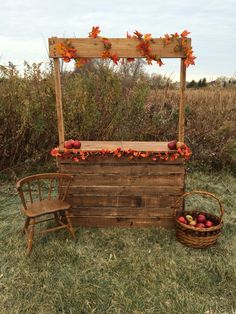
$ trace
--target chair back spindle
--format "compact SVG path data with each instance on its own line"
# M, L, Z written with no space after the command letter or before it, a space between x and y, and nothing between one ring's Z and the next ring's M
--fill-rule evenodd
M22 179L17 182L17 187L23 206L24 210L27 211L27 204L31 204L37 201L42 201L47 199L50 200L56 199L65 201L69 188L72 178L73 177L67 174L57 173L50 173L46 174L39 174L30 176Z

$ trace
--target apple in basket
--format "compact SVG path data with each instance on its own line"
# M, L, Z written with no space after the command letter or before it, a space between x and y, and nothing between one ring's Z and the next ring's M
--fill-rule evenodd
M208 228L213 226L214 225L212 221L207 220L205 223L205 226Z
M187 222L185 218L186 217L181 216L177 219L180 223L187 224Z
M188 222L189 223L194 220L192 216L190 215L186 215L186 218Z
M193 220L189 222L189 225L194 226L198 225L197 224L197 221L195 220Z
M197 223L196 226L196 228L205 228L206 227L204 223Z
M74 140L70 139L71 140L66 141L64 145L65 148L68 149L72 149L74 145Z
M74 140L74 141L73 145L75 149L80 149L81 145L81 142L78 140Z
M207 220L204 214L199 214L197 218L197 222L200 223L205 223L206 219Z

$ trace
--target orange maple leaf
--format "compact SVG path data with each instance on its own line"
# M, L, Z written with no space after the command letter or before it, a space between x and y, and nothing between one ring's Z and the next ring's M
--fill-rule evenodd
M58 149L57 148L53 148L50 153L53 157L57 157L59 154Z
M133 37L138 37L136 38L141 39L143 36L143 34L142 34L136 30L134 33L135 36Z
M99 30L99 26L94 27L93 25L92 30L89 34L89 37L92 38L97 38L101 31Z
M159 66L165 65L164 64L160 58L159 57L156 61Z
M152 40L152 38L151 34L145 34L144 37L144 39L148 41Z
M88 63L90 60L89 58L82 57L80 58L76 58L76 62L75 65L78 69L79 68Z
M167 45L171 43L171 36L170 38L169 34L165 34L164 37L164 41L166 45L167 43Z
M110 39L104 38L103 37L102 41L105 49L107 50L111 49L112 45L110 41L108 40Z
M185 30L181 33L181 37L187 37L187 35L191 33L192 32L190 32L186 30Z
M110 51L106 50L104 52L103 50L101 57L104 59L110 58L111 54Z
M117 65L118 65L119 58L118 57L116 54L112 54L114 55L111 55L111 58L113 62Z

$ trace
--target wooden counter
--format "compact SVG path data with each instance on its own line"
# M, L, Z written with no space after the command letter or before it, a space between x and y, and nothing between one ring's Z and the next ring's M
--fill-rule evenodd
M116 226L126 226L141 227L160 226L169 228L174 227L174 215L177 201L184 191L185 166L183 157L172 161L164 161L160 159L154 161L150 158L143 158L130 160L124 156L120 158L109 156L104 157L100 156L91 156L86 161L75 162L70 159L58 159L59 172L72 174L74 177L69 193L68 200L72 205L72 219L75 226L103 227ZM81 149L85 151L94 151L104 149L109 149L114 150L119 147L123 150L133 149L138 151L159 152L168 151L167 142L115 142L93 141L83 141Z

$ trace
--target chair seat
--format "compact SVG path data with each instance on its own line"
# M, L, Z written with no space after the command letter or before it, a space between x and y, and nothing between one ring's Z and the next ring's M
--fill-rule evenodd
M46 199L46 200L39 201L32 203L27 203L27 211L24 210L25 214L29 217L34 217L39 216L50 213L56 212L60 210L66 210L70 208L72 206L71 205L64 201L60 200L50 200Z

